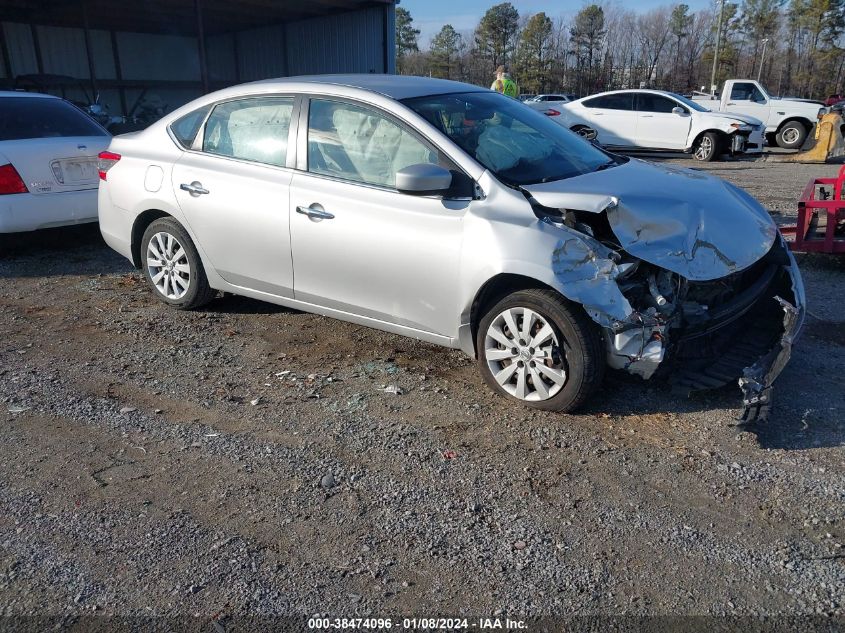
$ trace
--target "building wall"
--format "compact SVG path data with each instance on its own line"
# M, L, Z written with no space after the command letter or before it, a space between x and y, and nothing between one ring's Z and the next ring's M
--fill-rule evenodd
M356 73L395 73L394 32L394 5L379 6L240 32L206 37L206 54L209 79L213 88L240 82L281 76L343 72ZM200 62L196 37L158 34L117 32L115 36L119 68L113 52L111 32L92 29L90 38L97 80L131 80L144 82L147 98L155 96L171 110L201 95ZM90 79L83 29L37 25L34 39L32 25L6 22L1 24L14 76L22 74L44 73L66 75L82 79ZM121 90L100 86L100 99L115 113L122 113ZM123 99L130 110L141 95L141 87L123 89ZM5 64L0 54L0 76L6 80ZM38 67L35 38L39 45L42 67ZM83 100L83 94L70 91L69 98ZM157 82L181 82L177 87Z

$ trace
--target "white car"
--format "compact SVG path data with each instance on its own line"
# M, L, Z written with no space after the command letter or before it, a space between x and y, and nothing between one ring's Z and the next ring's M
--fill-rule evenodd
M552 119L574 131L609 148L681 151L692 154L699 161L711 161L725 153L737 154L761 152L764 142L764 126L762 121L750 116L712 112L699 104L674 93L655 90L622 90L597 94L560 106L558 115L547 113Z
M524 101L526 105L549 116L556 116L555 112L558 112L561 106L572 101L567 95L559 93L553 94L541 94L535 95Z
M108 146L111 136L105 129L71 103L50 95L20 92L0 92L0 233L12 233L66 225L97 221L98 154Z

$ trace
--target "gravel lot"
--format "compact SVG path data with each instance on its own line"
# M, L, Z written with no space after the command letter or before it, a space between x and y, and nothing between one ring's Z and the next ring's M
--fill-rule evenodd
M776 409L768 426L741 431L735 427L740 392L732 389L684 400L662 386L611 373L599 398L577 415L546 414L514 406L485 389L472 361L463 354L368 329L237 297L220 297L201 312L176 312L155 301L138 272L102 243L96 225L1 238L0 245L0 420L4 438L0 470L0 615L192 615L205 622L215 614L270 616L281 614L398 615L845 615L845 375L845 259L802 258L811 314L792 361L776 385ZM834 175L836 166L795 166L758 160L708 164L704 168L743 187L767 205L779 223L791 219L799 193L812 175Z

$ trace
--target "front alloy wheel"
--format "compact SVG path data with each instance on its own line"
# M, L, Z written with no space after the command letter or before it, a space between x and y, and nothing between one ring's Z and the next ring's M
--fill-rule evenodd
M534 408L557 411L570 411L582 404L601 382L605 367L604 353L601 336L596 325L589 319L581 307L567 301L554 291L542 289L527 289L507 295L489 309L479 324L476 340L479 368L486 383L496 392Z
M521 400L532 401L546 400L557 394L566 382L567 372L556 334L544 317L525 306L506 309L495 317L487 329L484 352L488 368L499 385L512 396Z
M719 144L719 138L715 133L707 132L699 140L694 150L694 158L699 161L706 162L712 161L718 156Z

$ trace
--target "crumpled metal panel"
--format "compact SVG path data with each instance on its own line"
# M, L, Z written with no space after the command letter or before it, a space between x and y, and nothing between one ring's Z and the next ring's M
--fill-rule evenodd
M740 421L745 424L767 421L771 402L772 384L784 369L791 356L793 344L800 334L806 312L806 297L802 278L795 259L791 252L787 250L790 264L786 267L791 279L794 304L778 296L774 297L784 311L784 333L777 345L753 365L744 369L743 375L739 378L738 383L742 391L744 408Z
M632 308L615 281L619 274L619 270L611 257L611 251L596 241L586 236L582 236L564 227L559 227L571 235L560 241L552 254L552 269L556 279L566 288L568 299L582 303L593 319L604 325L610 325L614 320L623 321L632 313Z
M610 226L624 250L633 256L681 275L692 281L711 281L747 268L767 253L777 234L776 226L764 208L746 192L722 180L697 171L677 168L633 159L619 166L573 178L522 187L543 206L595 213L606 211Z

